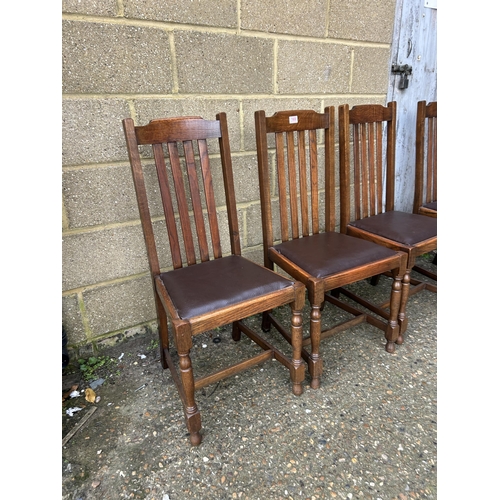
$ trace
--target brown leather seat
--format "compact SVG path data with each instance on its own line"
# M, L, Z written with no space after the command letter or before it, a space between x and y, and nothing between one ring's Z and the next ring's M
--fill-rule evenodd
M366 265L380 259L390 258L394 256L394 252L384 247L365 241L356 239L337 232L325 232L287 241L274 246L275 250L296 264L312 276L322 278L347 271L360 266Z
M413 246L418 244L423 241L436 238L437 230L436 222L424 217L416 217L412 214L396 211L389 211L365 218L353 221L349 224L349 228L358 228L358 229L398 243L407 246Z
M160 274L161 279L167 289L181 319L187 319L215 311L222 308L239 304L259 296L282 290L291 286L289 280L238 255L231 255L223 258L203 262L195 266L184 267Z

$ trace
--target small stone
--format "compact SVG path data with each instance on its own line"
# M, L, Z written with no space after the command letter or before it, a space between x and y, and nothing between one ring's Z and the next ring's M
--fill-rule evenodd
M100 485L100 481L98 480L94 480L92 483L92 487L95 488L96 488Z

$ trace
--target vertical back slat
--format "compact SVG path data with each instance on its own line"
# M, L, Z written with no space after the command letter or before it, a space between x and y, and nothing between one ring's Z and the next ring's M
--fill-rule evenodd
M374 215L375 213L375 157L378 153L380 146L377 140L374 128L376 124L372 123L368 124L367 136L369 152L368 168L368 172L367 181L369 188L369 195L370 215Z
M172 200L170 184L168 179L164 154L162 144L153 144L153 150L155 163L160 189L160 191L170 247L173 267L176 269L182 267L182 259L180 251L179 242Z
M377 197L376 214L382 213L383 207L383 148L382 144L383 138L382 123L377 121L376 126L376 137L377 147L376 170L376 181Z
M209 260L208 242L206 232L199 186L194 152L193 141L184 141L183 143L190 191L196 230L201 261L204 262Z
M353 128L353 145L354 167L354 186L355 208L355 215L356 219L361 219L361 194L360 189L361 179L360 172L361 168L360 161L360 157L362 153L360 142L360 126L356 124Z
M432 120L430 117L427 121L427 144L426 171L426 191L425 198L427 203L432 201L432 190L433 168L433 150L432 152L433 144L432 138L433 134Z
M367 127L365 123L360 126L361 131L360 135L361 149L361 170L360 174L362 187L362 217L366 217L369 215L368 206L368 160L368 156L369 152L367 146Z
M204 187L205 198L208 216L214 258L220 258L222 254L217 216L216 204L213 189L213 184L206 140L198 140L198 146L200 157L200 162Z
M302 233L303 237L309 235L309 212L308 205L307 170L305 136L305 131L299 131L297 135L298 147L298 158L299 180L300 199L301 213Z
M289 192L290 214L291 218L292 238L295 239L299 237L298 214L297 182L297 178L295 154L294 133L290 131L286 133L287 160L288 170Z
M169 142L167 146L169 155L177 202L186 255L187 264L191 265L196 263L196 257L189 215L188 206L182 173L180 159L177 144L173 142Z
M286 168L285 164L284 137L282 133L276 133L275 136L276 144L278 187L279 200L280 214L281 236L282 241L288 241L289 237L288 217L287 198Z
M311 201L311 212L312 230L313 234L319 233L319 204L318 181L318 164L317 141L317 135L316 130L310 130L308 134L309 138L309 147L310 169L310 179Z

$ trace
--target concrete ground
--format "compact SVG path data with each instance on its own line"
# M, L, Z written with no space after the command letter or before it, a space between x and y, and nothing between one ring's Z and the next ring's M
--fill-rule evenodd
M288 371L276 361L270 361L198 391L195 395L201 412L203 441L199 447L190 447L179 397L169 372L161 368L156 335L143 335L99 352L98 357L109 356L105 366L94 374L94 380L85 381L80 372L68 370L63 376L63 394L76 384L78 396L62 401L62 500L127 498L157 500L206 499L343 499L384 500L437 499L437 295L426 290L410 297L408 307L409 324L404 343L391 355L384 350L385 340L381 331L367 324L360 325L323 341L324 374L319 390L309 388L307 376L303 395L297 397L292 395ZM198 375L216 365L233 364L235 353L242 356L255 349L245 337L238 343L232 342L229 327L195 337L192 362ZM352 287L374 300L387 295L391 281L383 276L376 288L365 281ZM327 304L323 312L324 325L339 319L339 311ZM99 402L89 403L83 391L92 383ZM82 408L69 417L67 410L72 408ZM308 315L305 310L304 323L307 329ZM424 261L425 266L436 269L430 262ZM278 342L276 332L270 334Z

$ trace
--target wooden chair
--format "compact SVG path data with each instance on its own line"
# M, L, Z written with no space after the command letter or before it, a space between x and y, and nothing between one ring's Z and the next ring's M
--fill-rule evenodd
M389 250L382 246L336 232L335 202L334 135L335 107L326 107L324 114L309 110L281 111L267 118L263 110L255 112L255 120L264 247L264 264L270 270L276 266L306 285L310 307L310 334L302 343L311 350L303 349L303 357L308 364L312 388L319 388L323 364L320 354L320 340L365 321L379 328L385 333L387 352L393 352L399 335L398 316L401 294L401 282L406 264L406 253ZM389 311L383 310L366 301L367 312L356 309L340 299L344 286L388 270L394 276ZM354 317L322 331L321 314L325 301L351 313ZM268 146L268 137L275 142L276 163L270 167L270 150ZM324 221L320 213L320 204L324 202ZM319 145L319 139L324 137L324 146ZM276 321L270 310L271 323ZM280 221L273 227L273 220Z
M413 213L433 217L437 217L437 101L428 103L424 100L418 102L417 107L416 130L416 150L415 173L415 185Z
M428 103L424 100L417 102L416 134L415 188L413 213L430 216L431 217L437 217L437 101ZM414 266L414 270L435 280L437 278L436 274L419 266ZM433 264L437 264L437 253L434 257Z
M341 207L341 233L353 236L406 253L408 257L407 268L403 280L403 284L400 317L404 319L400 324L400 337L399 342L403 342L403 335L407 328L408 319L404 310L409 296L423 289L437 291L436 285L411 279L410 275L417 257L437 248L437 220L426 216L394 210L396 123L396 102L391 102L386 106L369 104L356 106L350 110L347 104L339 106L339 140ZM385 126L386 141L383 141L383 130Z
M220 112L214 120L205 120L200 117L188 117L157 119L144 126L135 126L131 118L124 119L123 124L153 284L159 331L162 366L170 369L181 398L192 446L201 443L201 416L195 400L194 391L274 357L289 369L294 394L301 395L306 366L301 359L302 339L302 310L305 300L305 287L300 283L295 283L241 256L241 252L226 115ZM190 354L193 336L232 323L232 338L237 342L243 332L264 350L257 355L207 376L195 380ZM161 270L157 248L159 223L152 222L139 146L150 145L152 148L170 248L173 270ZM291 307L291 334L287 334L293 347L292 358L288 357L251 329L243 319L286 304ZM212 147L220 157L226 204L219 208L228 221L226 241L230 241L230 255L223 255L223 226L219 225L213 177L216 172L213 165ZM180 376L169 343L168 322L172 325L173 337L179 360ZM263 326L268 331L271 325L267 321Z

